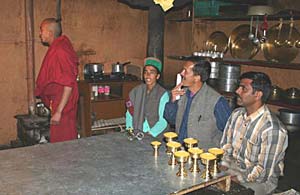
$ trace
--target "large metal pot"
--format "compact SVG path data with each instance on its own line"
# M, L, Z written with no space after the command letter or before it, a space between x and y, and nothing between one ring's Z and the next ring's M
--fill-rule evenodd
M122 64L118 62L114 64L112 64L112 74L124 74L124 66L130 63L131 62L126 62Z
M98 79L96 78L100 76L103 75L104 67L105 66L101 63L87 63L89 64L85 64L84 69L84 78L87 79Z
M280 116L279 114L279 116L282 122L287 125L300 126L300 111L285 109L279 109Z
M240 72L240 66L238 65L224 64L220 64L219 69L218 88L221 91L230 92L234 92L237 88L239 82Z

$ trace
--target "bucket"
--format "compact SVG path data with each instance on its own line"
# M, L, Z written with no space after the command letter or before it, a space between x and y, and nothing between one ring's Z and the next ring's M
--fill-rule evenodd
M220 91L227 92L235 92L235 91L237 88L239 82L240 72L240 67L241 66L237 65L221 64L219 67L219 73L218 84L218 88Z

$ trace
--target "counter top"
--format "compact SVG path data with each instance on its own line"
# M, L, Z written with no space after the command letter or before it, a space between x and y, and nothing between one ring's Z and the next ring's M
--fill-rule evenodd
M99 136L95 136L71 141L52 144L47 144L0 151L0 194L57 194L61 195L66 194L117 194L132 195L149 194L153 195L168 194L194 185L203 182L198 173L195 177L191 172L188 172L188 177L184 178L177 177L178 166L172 167L167 164L169 158L166 156L164 143L159 150L160 154L156 159L152 154L153 150L150 144L153 139L149 137L145 137L142 141L135 140L129 141L126 134L118 132ZM191 167L187 163L186 168Z

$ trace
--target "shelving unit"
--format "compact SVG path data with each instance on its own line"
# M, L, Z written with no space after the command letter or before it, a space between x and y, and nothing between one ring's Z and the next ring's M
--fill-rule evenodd
M124 117L126 109L125 106L125 101L131 89L140 84L142 81L105 81L93 82L81 81L78 83L80 96L79 101L79 114L78 116L80 124L79 123L81 136L85 137L90 136L97 133L93 130L101 131L100 130L104 132L104 130L113 128L124 127L124 124L112 125L105 127L97 128L92 130L92 121L95 120L107 120L119 118ZM100 85L104 86L106 85L110 86L110 95L99 95L95 97L92 96L92 87L95 85ZM92 120L92 115L94 118Z

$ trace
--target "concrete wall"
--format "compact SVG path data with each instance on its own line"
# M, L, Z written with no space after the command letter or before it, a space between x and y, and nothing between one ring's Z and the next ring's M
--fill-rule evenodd
M79 68L82 74L83 65L89 62L103 62L105 65L105 72L111 72L111 64L118 61L122 62L129 61L133 64L137 65L141 65L146 54L148 19L148 12L143 10L133 9L124 4L120 3L116 0L67 0L62 2L62 18L63 32L68 35L80 57L80 64ZM0 144L5 144L16 138L17 132L15 114L28 114L27 95L26 72L25 32L24 13L24 8L25 4L23 0L14 0L13 4L11 0L1 0L0 23L1 27L0 36L0 105L1 109L0 122ZM166 21L165 34L165 56L175 54L190 53L191 33L191 23L179 23ZM39 24L44 18L56 16L56 0L34 0L34 28L35 33L34 37L35 45L35 74L37 75L43 58L48 48L41 45L39 37ZM173 84L173 76L181 67L181 63L175 61L171 61L165 58L165 79L167 83ZM83 55L85 51L94 51L96 55Z

